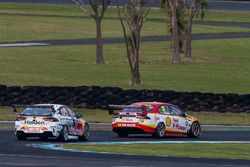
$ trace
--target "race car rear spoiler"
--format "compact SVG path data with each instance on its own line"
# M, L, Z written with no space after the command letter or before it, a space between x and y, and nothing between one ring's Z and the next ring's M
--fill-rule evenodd
M142 105L143 106L139 106L125 105L108 105L108 108L107 106L110 115L116 115L118 114L113 111L116 110L121 110L125 108L138 108L144 110L142 111L146 111L146 107L145 109L146 106Z
M53 112L54 110L54 109L53 105L12 105L13 109L13 112L17 113L17 109L20 108L48 108L52 109Z

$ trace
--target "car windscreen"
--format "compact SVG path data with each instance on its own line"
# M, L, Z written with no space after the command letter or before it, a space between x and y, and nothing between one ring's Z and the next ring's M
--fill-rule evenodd
M50 108L27 108L27 110L26 108L22 114L23 115L30 116L28 115L37 116L47 116L52 115L52 109Z

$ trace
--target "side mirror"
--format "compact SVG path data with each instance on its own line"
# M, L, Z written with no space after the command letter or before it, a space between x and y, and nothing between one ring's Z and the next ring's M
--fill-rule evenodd
M77 113L76 113L76 117L79 118L80 118L84 115Z
M184 111L181 115L183 117L187 117L187 115Z

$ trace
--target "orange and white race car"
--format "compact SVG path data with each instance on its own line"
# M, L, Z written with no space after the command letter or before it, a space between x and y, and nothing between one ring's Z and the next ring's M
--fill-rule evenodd
M109 113L113 115L112 124L112 128L113 132L117 133L121 137L126 137L130 134L151 134L155 137L161 138L167 135L171 136L182 135L184 134L190 137L199 137L201 134L201 127L199 122L197 118L188 115L184 112L180 110L177 106L168 103L156 102L137 102L139 103L134 103L130 105L109 105L108 110L109 108ZM121 110L117 113L115 113L114 110Z

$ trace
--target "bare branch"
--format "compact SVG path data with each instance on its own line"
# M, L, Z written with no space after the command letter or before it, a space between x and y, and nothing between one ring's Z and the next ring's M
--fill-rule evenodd
M84 3L80 0L72 0L80 9L82 11L91 17L94 17L94 15L89 12L87 8L84 7Z
M130 53L128 43L128 39L126 29L123 21L123 17L121 15L121 10L119 6L118 5L118 10L121 26L122 24L123 32L125 40L127 53L127 57L128 59L131 72L133 72L133 67L130 55L128 54Z

